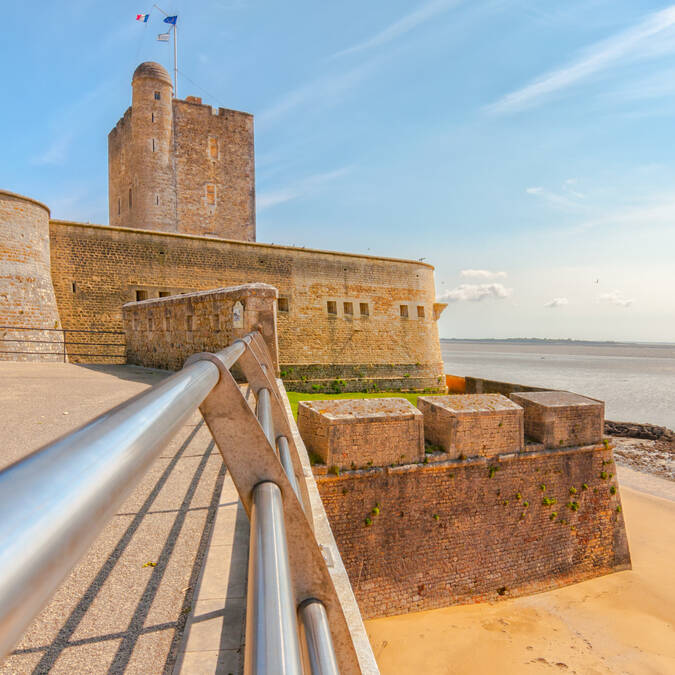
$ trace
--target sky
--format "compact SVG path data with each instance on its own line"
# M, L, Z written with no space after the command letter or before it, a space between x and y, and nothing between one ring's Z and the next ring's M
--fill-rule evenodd
M438 324L441 337L480 338L526 337L675 342L675 3L614 0L440 0L319 3L300 0L289 3L247 0L163 1L162 10L179 16L178 96L199 95L207 103L255 114L257 241L423 260L435 266L438 301L449 303ZM44 1L3 3L3 39L0 49L0 188L34 197L51 207L52 217L107 224L107 134L131 102L131 75L138 62L153 60L173 69L172 45L155 40L167 27L159 10L141 2ZM135 15L148 12L149 23L136 22Z

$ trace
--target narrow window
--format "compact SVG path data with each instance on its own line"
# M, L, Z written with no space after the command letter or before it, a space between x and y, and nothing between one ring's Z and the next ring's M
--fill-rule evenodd
M75 293L76 291L76 283L77 282L73 281L71 283L71 289L72 293Z
M153 329L153 320L150 316L148 319L148 331L152 331Z
M343 310L345 315L350 317L353 316L353 303L351 302L344 302L343 305Z
M148 295L147 291L143 290L136 290L135 295L137 303L138 301L142 301L147 299Z
M128 197L129 209L133 208L132 207L132 190L130 187L128 193Z
M156 150L156 143L154 137L152 140L152 152L155 152Z
M218 159L218 142L217 138L213 137L208 137L208 147L209 157L214 160Z
M424 306L417 306L417 314L418 318L424 318L425 316L425 311Z
M193 329L193 316L189 315L186 318L186 325L187 331L192 331Z
M151 114L151 120L154 124L155 120L155 114L153 111Z
M206 184L206 201L207 205L216 205L216 188L214 184Z
M406 305L400 305L400 316L403 318L408 318L409 314L408 313L408 306Z
M159 195L156 195L156 205L159 205Z
M118 198L118 215L122 214L121 213L121 198Z
M327 301L327 310L328 314L333 315L337 315L337 302L335 301Z
M165 297L169 297L171 293L169 292L171 291L159 291L159 297L161 298Z
M369 316L369 307L368 303L360 303L360 315L363 316Z
M288 312L289 310L289 299L286 297L279 297L278 300L278 311L283 312Z
M159 91L155 91L154 94L154 98L155 100L159 100L161 99L161 95Z

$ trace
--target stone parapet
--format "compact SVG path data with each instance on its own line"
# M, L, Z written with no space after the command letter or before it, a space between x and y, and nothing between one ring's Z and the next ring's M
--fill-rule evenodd
M500 394L473 394L440 396L419 397L417 404L424 417L424 429L425 437L428 442L441 448L452 458L463 456L491 456L496 454L522 451L524 443L522 408Z
M542 443L548 448L582 445L599 442L602 438L604 423L604 402L569 392L561 391L516 392L510 395L511 400L524 408L524 425L527 436Z
M318 455L327 466L342 469L350 467L381 466L404 462L418 462L424 458L424 435L422 414L406 400L401 398L373 398L369 399L337 399L300 402L298 409L298 428L308 450Z
M274 365L278 370L278 355L276 325L276 309L277 291L273 286L258 283L127 303L122 307L127 349L127 362L139 365L174 370L180 369L188 357L197 352L216 352L226 347L234 340L254 330L261 333L271 354Z

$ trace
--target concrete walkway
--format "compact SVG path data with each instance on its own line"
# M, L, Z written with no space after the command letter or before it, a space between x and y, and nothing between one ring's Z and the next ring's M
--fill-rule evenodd
M236 673L240 671L244 589L248 523L245 514L238 508L231 484L221 498L226 472L206 426L197 412L159 457L43 611L31 625L13 654L0 663L2 675L29 673L173 673L213 673L213 661L199 655L199 632L221 630L220 646L215 651L218 672ZM167 373L130 366L80 366L68 364L0 363L0 401L4 421L0 438L0 468L7 465L166 377ZM202 564L209 542L221 557L221 563L202 577ZM225 598L238 600L239 614L226 620ZM242 538L244 557L234 556L230 565L226 554L234 549L235 537ZM202 592L195 607L194 593L201 580ZM183 639L188 620L188 635L198 642ZM219 528L212 530L217 515ZM213 589L203 588L206 579Z

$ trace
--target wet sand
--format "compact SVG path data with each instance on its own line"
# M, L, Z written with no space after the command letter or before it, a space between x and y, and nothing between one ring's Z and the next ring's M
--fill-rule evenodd
M577 673L583 675L628 673L632 675L675 673L675 535L675 502L629 488L623 484L621 494L634 569L609 575L546 593L489 604L456 607L368 621L366 627L382 673L453 674Z

